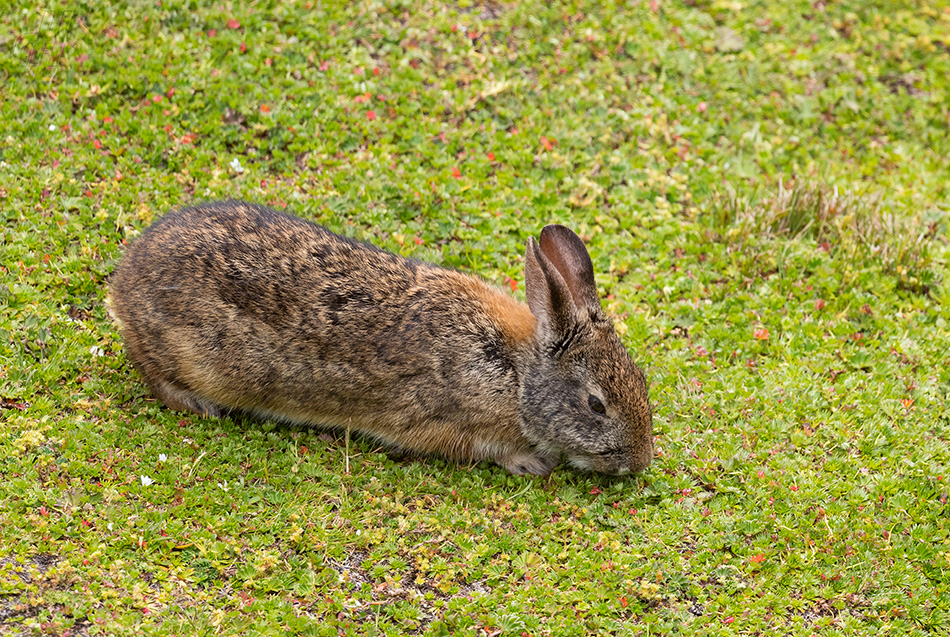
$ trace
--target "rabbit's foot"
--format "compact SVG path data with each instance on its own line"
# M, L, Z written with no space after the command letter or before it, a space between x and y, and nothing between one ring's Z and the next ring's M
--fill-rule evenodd
M499 464L515 475L549 475L558 462L558 457L535 450L531 452L516 452L498 460Z
M205 417L221 417L222 409L216 404L206 399L202 398L196 394L166 381L159 381L150 385L155 395L170 408L177 411L190 411Z

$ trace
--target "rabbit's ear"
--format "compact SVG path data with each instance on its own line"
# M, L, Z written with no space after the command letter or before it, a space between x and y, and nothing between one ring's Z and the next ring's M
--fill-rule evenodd
M542 335L547 339L556 339L569 332L580 317L569 284L532 236L527 242L525 275L527 304L538 321Z
M583 241L570 229L562 225L549 225L544 227L540 235L540 251L556 269L569 289L575 305L579 310L600 311L600 303L597 293L592 262Z

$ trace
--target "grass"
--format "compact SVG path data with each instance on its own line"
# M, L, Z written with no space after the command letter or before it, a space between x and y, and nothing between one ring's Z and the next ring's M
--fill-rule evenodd
M899 286L923 294L929 293L937 275L933 265L933 241L943 229L945 213L935 210L922 215L918 212L896 211L885 201L880 193L839 192L838 187L806 182L785 189L780 179L776 194L754 202L739 197L734 188L710 200L707 220L717 232L716 240L729 242L738 250L752 239L764 236L798 239L808 237L827 250L834 244L839 260L877 261L885 274L897 277Z
M950 423L950 306L947 220L950 189L950 14L943 3L862 2L428 3L66 3L42 1L0 11L0 333L0 634L159 634L790 635L941 634L950 629L950 525L947 506ZM570 224L588 241L607 309L652 383L658 458L645 474L618 480L559 468L549 480L509 476L499 468L396 459L367 444L313 431L172 413L153 400L129 366L103 304L106 280L127 241L169 208L227 196L279 206L394 251L474 272L522 295L523 242L551 220Z

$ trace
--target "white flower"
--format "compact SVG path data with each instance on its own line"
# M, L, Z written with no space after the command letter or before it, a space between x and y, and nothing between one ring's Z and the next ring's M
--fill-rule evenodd
M92 346L90 349L90 354L94 357L103 357L105 354L104 350L97 346Z
M151 478L145 475L141 475L140 477L141 483L143 486L149 486L153 484L154 480Z
M229 490L227 485L227 481L224 481L224 483L217 483L217 486L223 490L227 492Z
M241 164L238 158L234 158L229 165L231 169L235 172L240 174L244 172L244 168Z
M167 461L167 455L163 453L160 453L158 457L159 461L163 463Z
M56 130L56 126L54 124L50 124L48 128L48 130L52 132Z

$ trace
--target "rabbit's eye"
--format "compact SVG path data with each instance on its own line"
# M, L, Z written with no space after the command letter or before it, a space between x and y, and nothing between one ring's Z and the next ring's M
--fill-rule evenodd
M606 415L606 410L605 406L601 400L597 397L591 393L588 398L588 406L594 413L602 416Z

